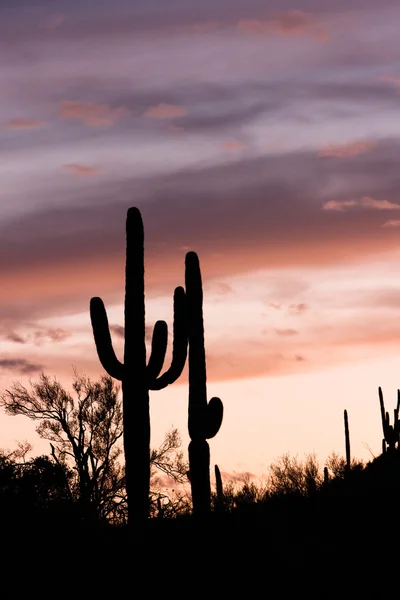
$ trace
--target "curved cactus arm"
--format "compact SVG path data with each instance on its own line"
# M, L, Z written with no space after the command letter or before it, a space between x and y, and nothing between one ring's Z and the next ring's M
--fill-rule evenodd
M223 500L223 486L221 473L219 467L215 463L214 467L216 484L216 490L217 496L219 500Z
M148 364L146 368L146 375L150 385L154 379L156 379L161 371L164 363L168 339L168 327L165 321L160 320L155 323L153 331L151 353Z
M221 426L223 417L223 405L221 400L217 397L213 397L208 404L206 410L205 429L204 433L207 440L215 436L218 432Z
M113 349L106 310L103 301L97 297L93 297L90 302L90 314L94 337L95 342L99 359L103 367L111 377L121 381L123 378L124 366L117 358Z
M157 379L149 381L149 390L160 390L173 383L179 378L184 368L187 356L187 332L186 309L186 296L184 288L180 286L174 290L174 310L173 333L173 340L172 361L168 370Z

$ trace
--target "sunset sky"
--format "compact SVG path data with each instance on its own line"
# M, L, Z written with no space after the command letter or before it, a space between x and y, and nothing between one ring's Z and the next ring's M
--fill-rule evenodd
M286 0L184 0L0 0L0 389L38 377L41 370L71 387L74 367L95 379L103 373L94 345L89 314L90 297L102 296L112 325L123 325L126 208L138 206L145 226L147 326L162 318L172 327L172 296L175 286L184 284L184 258L188 249L198 252L202 269L209 398L219 395L225 408L223 427L210 443L212 460L226 474L249 472L260 477L273 460L287 451L301 458L315 450L321 463L333 451L345 454L343 409L348 411L353 456L366 459L380 452L382 436L377 386L382 385L387 408L393 415L400 378L400 51L398 2L386 0L300 0L294 4ZM151 394L152 445L159 444L170 425L178 426L187 449L187 387L185 375L174 386ZM39 439L30 421L0 414L0 447L12 449L18 440L31 440L36 454L49 452L49 443ZM115 327L114 344L122 359L123 341Z

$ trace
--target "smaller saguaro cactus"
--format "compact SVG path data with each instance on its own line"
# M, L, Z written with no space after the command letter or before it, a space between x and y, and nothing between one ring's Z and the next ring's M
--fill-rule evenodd
M397 448L400 448L400 422L399 418L400 404L400 390L397 390L397 405L394 411L394 424L390 425L390 420L389 413L385 411L385 408L382 390L380 386L378 389L379 394L381 418L384 437L382 441L382 453L386 453L386 450L393 451Z
M220 428L223 416L223 405L220 399L216 397L207 402L206 374L206 362L204 340L203 305L203 296L200 266L198 256L194 251L186 254L185 269L186 302L187 310L188 352L189 403L188 412L188 428L191 441L189 445L189 456L190 478L192 494L193 511L194 517L202 517L208 515L211 509L210 456L209 446L206 440L215 436Z
M220 470L217 464L214 468L215 469L216 489L217 498L219 502L223 502L224 497L223 488L222 478Z
M344 416L345 436L346 458L346 471L349 472L351 468L351 464L350 443L350 436L349 432L348 415L347 410L344 410Z

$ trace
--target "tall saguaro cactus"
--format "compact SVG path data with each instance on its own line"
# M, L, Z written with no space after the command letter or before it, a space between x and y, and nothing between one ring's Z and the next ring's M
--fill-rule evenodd
M204 339L203 307L203 296L200 266L198 257L195 252L189 252L186 256L185 278L189 351L188 352L189 404L188 413L188 427L191 440L189 447L189 456L190 478L192 494L193 512L195 517L207 516L211 509L210 456L209 446L206 440L215 436L220 428L223 416L223 405L220 398L214 397L207 403L206 372L206 361Z
M126 272L124 317L125 325L124 364L118 360L113 349L106 311L102 300L97 297L90 299L90 312L95 342L100 362L109 375L122 382L124 435L124 445L126 468L126 486L128 498L128 522L143 522L148 518L149 508L150 464L150 423L149 390L159 390L176 381L181 374L185 364L187 353L187 340L185 298L185 290L181 287L176 288L174 294L174 313L172 362L169 369L160 376L164 361L167 347L168 329L165 321L156 321L152 336L151 355L146 364L145 322L144 255L144 234L142 218L139 210L134 207L128 209L126 224Z

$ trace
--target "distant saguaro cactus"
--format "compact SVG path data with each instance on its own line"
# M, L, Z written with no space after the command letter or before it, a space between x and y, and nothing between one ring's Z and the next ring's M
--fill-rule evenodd
M382 388L380 386L378 389L379 394L381 417L383 432L384 437L382 441L382 453L385 453L387 449L390 451L394 451L395 449L400 447L400 422L399 418L400 402L400 390L397 391L397 405L394 411L394 424L390 425L390 420L389 413L385 411ZM388 448L385 448L387 444Z
M206 440L215 436L220 428L223 416L223 405L220 398L214 397L207 403L206 370L206 361L204 339L203 306L203 296L200 266L198 257L195 252L189 252L186 256L185 278L186 294L188 337L188 368L189 390L188 425L191 441L189 445L189 462L193 509L194 516L199 517L206 516L211 510L210 457L209 445Z
M349 432L348 417L347 410L344 410L344 416L345 436L346 458L346 471L350 471L351 467L351 463L350 444L350 437Z
M223 486L221 473L219 468L217 464L214 467L215 472L216 486L216 492L218 500L222 502L224 497L223 490Z
M95 342L100 362L109 375L122 382L124 431L124 446L126 466L126 485L128 500L128 522L142 522L148 518L149 509L150 465L150 433L149 390L159 390L176 381L181 374L187 357L187 341L185 295L184 287L176 287L174 295L173 349L171 367L160 376L164 361L167 347L168 328L165 321L156 321L153 332L150 358L146 365L144 266L144 234L142 218L139 210L134 207L128 209L126 224L126 271L125 294L125 331L124 364L118 360L113 349L106 311L102 300L97 297L90 299L90 312Z

